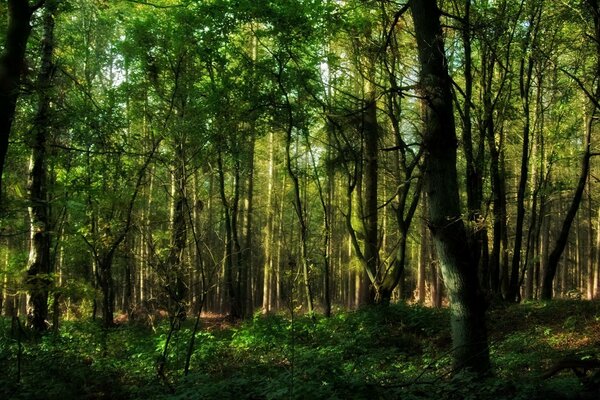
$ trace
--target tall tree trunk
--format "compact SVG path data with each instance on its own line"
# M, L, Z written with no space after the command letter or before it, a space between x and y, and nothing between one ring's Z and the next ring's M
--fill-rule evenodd
M134 307L135 301L134 289L135 275L135 266L133 256L135 254L134 245L134 239L131 235L127 235L124 243L125 249L125 258L124 273L123 296L122 308L123 312L130 314Z
M234 163L233 192L233 197L231 203L231 228L233 264L233 281L235 286L236 298L236 305L237 309L235 317L244 318L245 298L245 288L246 282L243 282L243 255L241 249L240 237L242 230L240 227L240 205L242 184L241 175L241 161L238 155Z
M253 261L254 255L253 246L253 224L254 202L254 168L255 146L255 132L254 127L251 128L248 146L247 185L246 204L245 210L246 212L244 249L242 257L242 271L241 275L242 289L241 287L242 298L245 299L245 303L243 312L244 316L253 314L255 301L253 301L254 293L252 282L254 281L253 272Z
M404 140L404 134L401 129L402 107L402 99L399 93L396 65L400 57L397 45L394 40L392 48L393 62L388 64L389 84L392 89L387 96L387 108L393 134L394 144L394 167L397 172L395 183L397 187L396 201L392 206L396 219L399 236L395 258L387 268L379 272L377 281L379 296L378 301L385 304L390 301L393 292L401 283L405 268L407 241L411 224L420 199L422 184L422 178L414 176L415 172L419 168L422 154L421 149L416 155L411 151L409 146ZM384 225L383 230L384 235L386 230ZM385 250L385 245L380 246ZM384 212L384 222L386 221Z
M466 231L461 215L456 164L456 152L457 142L452 104L451 83L448 73L440 21L440 11L435 0L412 0L410 4L413 18L421 68L420 87L425 103L425 130L424 134L426 187L429 203L429 225L436 248L450 299L454 365L458 368L466 368L482 374L490 369L489 354L485 321L485 302L479 289L477 266L472 259Z
M553 293L553 281L557 271L560 259L568 241L569 232L582 200L590 168L590 163L592 155L592 145L591 141L595 120L598 114L598 100L600 97L600 84L597 79L600 77L600 5L597 0L586 0L585 4L593 19L594 27L594 34L593 39L595 46L596 53L595 80L595 86L592 93L586 92L588 99L591 104L591 111L586 123L586 128L584 142L584 153L582 158L581 167L578 183L570 205L562 224L560 232L553 249L548 258L546 266L544 270L544 276L542 286L541 298L545 300L551 300Z
M103 324L105 328L111 328L114 324L114 308L115 296L114 283L112 271L113 260L116 247L111 249L105 254L99 256L97 262L97 278L102 294L102 304Z
M269 157L268 166L267 189L267 200L266 204L267 220L264 229L264 256L263 279L263 291L262 312L267 313L271 311L272 305L273 247L274 218L275 214L273 198L274 174L274 134L272 130L269 135Z
M308 233L306 213L301 197L300 181L292 163L292 156L291 152L292 140L292 135L295 124L294 115L291 102L287 91L282 80L284 66L280 63L277 77L278 79L278 85L281 92L285 99L287 117L285 134L285 159L287 172L292 182L294 193L294 199L293 203L299 227L301 252L300 259L304 288L305 299L307 303L307 311L311 316L314 310L312 290L309 277Z
M594 241L594 221L592 197L593 190L592 181L588 173L587 208L587 228L586 232L587 236L587 263L586 268L587 272L586 287L586 298L591 301L594 297L594 272L596 261L596 249Z
M330 263L332 251L331 246L331 224L332 192L330 164L330 150L328 146L326 164L328 169L327 174L327 190L324 189L318 171L316 158L313 152L310 142L307 140L306 144L310 154L312 163L314 176L317 186L319 198L323 213L323 241L322 254L323 260L324 290L323 303L325 316L330 318L331 314L330 283ZM331 139L331 127L329 127L328 134L328 138Z
M365 231L364 250L365 266L368 270L368 276L378 276L379 266L379 248L378 225L378 156L379 130L376 113L376 101L374 91L369 91L366 95L366 100L365 111L363 117L363 132L365 144L364 155L365 159L363 184L364 192L364 205L362 218L364 222ZM372 288L374 292L369 295L369 302L379 302L381 295L379 292L380 286L379 282L375 281L371 281Z
M594 274L593 272L594 278L594 292L593 299L600 299L600 209L599 207L597 212L596 229L596 236L595 243L596 251L595 249L596 255L595 259L596 261L594 267Z
M487 240L487 231L481 222L482 214L481 210L483 199L483 177L484 163L485 133L481 131L477 138L476 149L473 145L472 111L473 97L472 50L471 44L472 40L471 31L471 0L464 0L464 8L463 23L461 33L464 50L464 76L465 84L463 108L461 115L462 119L462 141L466 163L467 216L471 226L468 232L473 261L478 265L481 272L487 271L488 256L487 247L483 245Z
M486 286L488 285L493 297L501 297L501 281L502 271L506 270L507 233L506 193L502 155L503 141L502 130L497 144L496 129L494 117L494 102L492 96L492 85L496 60L493 51L486 46L482 51L482 76L481 81L483 97L483 118L481 122L481 135L486 137L490 156L491 196L493 213L492 236L492 246L488 264L488 271L484 271L484 275L489 275L486 280Z
M420 229L420 248L418 270L417 289L418 287L418 300L419 304L423 304L425 302L426 294L426 278L427 266L429 262L429 256L428 252L429 244L427 237L427 224L425 218L422 218ZM427 210L427 199L426 195L423 195L421 204L422 210ZM430 284L433 286L433 279Z
M550 300L553 295L553 281L557 271L560 259L567 245L570 229L574 220L583 197L583 193L585 188L590 166L590 160L592 155L591 148L591 139L594 117L589 117L587 124L587 129L584 146L584 153L581 166L581 170L577 186L570 205L562 224L560 232L553 249L548 258L547 263L544 269L544 275L542 285L541 298L544 300Z
M188 286L186 285L183 264L183 258L187 242L187 226L186 222L187 204L185 157L184 145L183 141L175 145L176 160L175 161L176 165L173 175L172 208L171 213L171 232L169 257L167 265L168 271L167 290L169 297L171 303L169 309L172 318L183 320L186 316L185 300L188 292Z
M532 55L525 57L520 61L520 95L522 103L523 113L524 118L522 151L517 194L517 214L515 228L515 234L510 277L508 288L506 295L506 300L510 302L517 301L519 296L519 282L522 253L522 247L524 231L525 207L525 201L526 189L528 184L530 151L530 94L532 75L534 64L534 59ZM531 45L537 21L537 11L534 11L529 21L528 27L527 38L523 45L524 50L531 50L527 48Z
M27 43L31 30L30 21L33 13L37 7L31 7L28 0L8 0L8 26L3 51L0 57L0 196L2 192L2 178L9 141L9 137L15 113L22 76L26 73L25 54Z
M304 288L305 299L307 303L307 312L312 315L314 310L313 303L313 297L309 279L308 232L308 228L306 218L306 214L303 203L301 199L301 192L299 179L292 165L291 150L291 143L292 139L291 135L292 129L291 123L287 130L286 141L286 162L288 174L292 180L294 191L294 206L299 225L300 233L300 238L301 254L300 258Z
M32 325L35 330L43 332L46 328L46 320L48 316L48 294L52 280L49 275L52 271L50 252L51 241L50 234L52 230L51 223L47 183L47 153L46 149L51 123L50 109L52 80L54 71L53 55L54 51L54 21L57 5L56 0L48 0L46 7L43 23L44 27L44 35L42 41L41 69L37 79L38 91L38 107L34 124L34 133L30 165L28 189L30 204L29 208L31 241L28 265L28 281L32 311Z
M219 185L220 195L225 216L225 225L226 235L225 240L224 273L225 287L227 299L227 310L231 318L241 318L240 302L234 268L235 263L234 258L236 256L234 246L231 209L225 190L225 174L222 157L222 149L219 148L218 158L217 159L218 165Z

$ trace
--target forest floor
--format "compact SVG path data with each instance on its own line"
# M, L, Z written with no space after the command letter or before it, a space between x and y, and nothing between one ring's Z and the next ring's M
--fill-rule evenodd
M256 316L242 323L232 324L217 315L205 316L196 335L188 376L184 376L184 366L194 323L191 319L172 335L162 374L158 373L169 330L167 321L153 329L128 324L106 331L95 321L64 321L58 334L48 334L38 339L22 334L20 339L11 327L11 320L0 319L0 399L319 399L595 399L600 398L600 373L577 376L569 367L543 376L556 365L583 365L589 360L600 358L600 302L574 301L534 302L494 309L489 312L490 354L494 369L494 374L486 379L452 371L450 359L451 346L448 311L403 304L393 305L386 309L368 308L357 311L336 313L331 318L299 316L291 320L289 315Z

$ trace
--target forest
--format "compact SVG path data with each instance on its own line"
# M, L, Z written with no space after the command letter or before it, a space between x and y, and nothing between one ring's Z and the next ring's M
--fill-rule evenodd
M0 370L0 399L596 399L600 394L600 138L600 0L0 0Z

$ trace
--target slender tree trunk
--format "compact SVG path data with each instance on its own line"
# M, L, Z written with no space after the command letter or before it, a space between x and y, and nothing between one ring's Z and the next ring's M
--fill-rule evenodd
M594 269L594 294L593 299L600 299L600 206L597 211L596 230L595 251L596 253Z
M509 285L505 300L512 302L516 301L519 296L519 273L521 264L524 221L525 213L525 198L529 172L530 122L530 94L531 80L534 63L533 58L529 57L529 59L524 58L521 62L520 77L521 98L522 102L524 119L522 151L517 196L517 214L515 228L515 235Z
M50 205L48 195L47 180L47 142L50 134L51 118L50 100L54 67L53 57L54 49L54 21L57 4L55 0L48 0L46 7L43 24L44 28L44 35L42 41L42 50L41 67L37 82L39 92L38 97L39 102L34 124L34 134L30 166L28 190L31 204L29 207L31 240L28 267L28 281L33 318L31 322L34 329L38 331L46 330L46 320L48 316L48 294L52 280L49 274L53 271L50 258L51 230Z
M272 295L273 255L273 249L274 211L273 196L274 174L274 134L272 130L269 135L269 158L267 184L267 200L266 204L267 220L264 230L264 256L263 279L263 293L262 312L267 313L271 311L272 305Z
M478 286L478 275L477 266L472 259L466 231L461 215L456 164L456 152L457 142L452 103L451 84L447 69L440 18L440 11L435 0L412 0L410 4L412 12L421 68L420 87L426 105L424 143L426 154L425 163L426 187L429 203L429 225L436 248L450 299L454 365L458 368L465 368L481 373L486 373L490 368L485 321L485 302Z
M422 218L420 226L420 248L418 270L418 280L417 284L418 290L418 300L419 304L423 304L425 302L426 294L426 277L427 267L429 260L428 250L429 244L427 236L427 224L425 218ZM421 210L427 210L427 199L425 194L422 197Z
M224 276L227 301L227 308L231 318L241 318L241 311L239 303L238 288L236 281L236 275L234 269L235 262L234 257L236 256L235 251L233 235L231 208L225 190L225 175L222 157L221 148L218 155L218 169L220 188L220 194L225 216L225 228L226 232L225 243L224 266Z
M103 323L105 328L111 328L114 324L114 305L115 299L114 284L112 272L112 267L114 255L114 251L112 250L99 259L97 263L97 270L99 286L100 286L102 294L102 303Z
M497 144L494 120L494 108L491 95L495 61L489 50L485 49L482 53L482 59L483 71L482 75L483 107L482 135L486 136L490 157L490 165L493 219L492 232L493 230L492 245L488 267L490 289L493 296L501 297L501 278L506 267L507 235L506 190L502 165L501 150L503 145L502 134Z
M241 293L245 302L244 309L244 316L253 314L254 308L254 300L253 302L254 292L252 282L254 282L253 267L254 250L253 249L253 224L254 202L254 177L255 133L253 127L250 134L248 154L247 177L246 216L244 231L245 229L244 249L242 259L243 263L241 277L242 286Z
M488 249L484 244L488 240L485 225L481 223L482 213L481 209L483 200L483 177L484 163L485 133L481 132L477 138L476 149L474 146L472 122L473 86L471 34L471 0L464 0L464 6L465 12L462 19L463 23L461 33L465 57L464 74L465 84L463 109L461 114L463 123L462 140L466 163L467 214L470 225L468 232L473 261L477 264L480 271L487 275L488 262L489 258L487 253Z
M583 197L583 194L589 172L591 155L591 139L594 117L589 117L587 124L587 129L584 146L584 152L579 179L573 198L563 221L560 232L553 249L548 258L547 263L544 269L544 276L542 286L541 298L549 301L552 297L553 281L558 269L558 264L563 253L568 243L568 239L571 226L574 220Z
M431 244L428 244L428 256L429 264L431 268L431 302L433 307L437 308L441 308L442 306L443 289L442 280L440 275L439 262L432 258L433 250Z
M365 151L364 155L365 159L363 184L364 192L364 205L362 217L364 221L365 231L364 250L365 266L368 270L368 276L377 276L379 269L378 202L378 157L379 129L376 114L376 106L375 93L371 91L367 93L365 109L363 117L363 132L365 143ZM372 288L374 292L370 294L368 302L380 302L381 298L381 293L379 293L380 285L378 281L371 281Z
M124 269L123 301L122 306L123 312L130 314L134 307L135 301L134 293L135 271L135 266L132 258L134 251L132 244L135 240L129 234L125 240L125 257L126 257Z
M586 92L589 102L592 103L592 108L586 123L583 154L580 173L578 183L570 205L562 224L560 232L553 249L548 258L544 273L542 288L541 299L548 300L552 298L552 291L553 281L557 271L560 259L568 241L569 232L582 200L590 168L590 163L592 155L592 136L595 120L598 115L598 110L597 103L600 96L600 84L597 79L592 93ZM596 49L596 67L595 65L596 78L600 75L600 5L597 0L586 0L585 4L593 19L594 27L594 34L593 39Z
M173 182L170 232L171 232L169 257L167 265L167 292L171 304L169 308L170 317L182 320L186 317L185 301L188 291L188 287L186 284L183 263L187 240L187 234L186 211L187 200L185 158L184 143L180 142L175 145L176 161L175 159L176 167L173 174Z
M280 194L278 214L277 225L277 235L276 256L274 261L275 267L275 290L276 308L280 309L282 304L283 296L283 287L284 283L283 276L283 262L282 257L284 233L283 229L284 223L284 215L285 207L283 194L287 188L287 174L282 174L282 180Z
M292 181L294 189L294 206L299 224L300 234L301 258L300 257L303 281L308 313L312 315L314 310L313 301L313 297L309 279L308 240L308 230L305 211L303 203L301 199L300 183L297 175L293 169L291 162L291 129L289 127L286 144L286 161L288 173Z
M0 315L5 315L3 316L8 317L8 315L5 310L5 305L10 301L9 296L9 279L8 281L9 274L8 274L10 262L10 248L9 244L10 242L8 238L4 238L5 251L3 259L3 263L4 267L2 275L4 276L0 285Z
M531 158L533 161L531 167L531 176L534 181L534 188L529 198L531 214L525 249L525 258L519 282L519 286L523 285L523 294L525 299L529 300L533 298L534 290L534 252L536 248L536 244L539 239L542 207L539 196L544 184L543 168L538 168L536 160L543 156L542 141L542 137L544 129L544 117L542 89L543 75L543 71L540 69L536 79L537 83L536 94L536 125L535 130L537 134L532 146L531 153ZM521 296L517 295L517 300L521 300Z
M589 300L593 300L594 296L594 276L597 252L596 249L596 244L594 241L594 226L595 224L593 212L593 204L592 199L593 187L590 175L588 173L587 212L587 231L586 229L587 237L587 261L586 298Z
M292 106L288 93L283 83L282 78L284 65L279 64L278 84L281 92L285 98L287 117L287 121L285 141L285 157L287 173L292 182L294 193L294 199L293 203L299 226L301 254L300 258L304 288L304 292L307 304L307 311L311 316L314 310L312 290L310 285L309 272L308 237L308 230L305 207L302 201L300 183L297 172L294 169L291 152L292 140L292 134L295 124Z

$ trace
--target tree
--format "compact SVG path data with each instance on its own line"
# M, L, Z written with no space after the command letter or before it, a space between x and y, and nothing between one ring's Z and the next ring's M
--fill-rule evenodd
M27 282L30 288L30 301L32 309L32 327L38 331L44 331L47 327L46 323L48 312L48 292L52 279L50 275L52 271L51 254L51 212L48 194L47 157L47 143L52 125L51 120L51 92L55 67L53 59L54 55L54 21L58 2L54 0L49 0L45 8L43 21L44 31L41 52L41 68L37 79L38 103L34 124L34 134L32 140L32 152L30 166L28 190L29 194L30 236L31 234Z
M572 225L583 198L584 191L590 170L590 163L593 155L592 146L592 135L595 122L600 106L600 83L597 78L600 77L600 3L596 0L585 0L585 9L591 14L594 32L591 36L595 52L594 54L596 59L594 68L595 84L594 88L590 91L584 85L584 83L574 76L570 75L578 84L591 105L591 109L586 118L585 133L579 178L574 194L560 229L559 235L545 265L541 295L541 299L550 300L553 294L553 281L558 268L558 264L566 246L570 231Z
M522 53L528 55L521 57L519 69L519 92L522 103L524 123L523 124L523 138L521 160L521 165L519 173L519 181L517 195L517 208L516 229L514 243L513 257L511 267L510 279L506 296L507 301L516 301L519 296L519 274L521 263L524 222L525 214L525 196L528 183L530 152L531 119L530 110L532 81L533 69L535 65L535 59L531 52L530 47L535 47L538 37L539 29L542 12L542 4L533 4L529 12L527 23L527 31L522 46Z
M30 23L33 13L43 5L43 0L31 5L28 0L8 0L8 15L9 19L4 50L0 56L0 195L2 191L2 179L5 160L8 148L10 133L14 118L17 101L20 93L20 86L22 77L26 72L25 53L31 29Z
M473 261L460 208L456 162L456 151L457 143L451 93L451 83L448 72L440 19L441 13L435 0L412 0L410 6L413 18L421 68L420 77L420 90L424 105L425 186L429 204L428 221L440 262L443 275L450 299L454 365L458 368L466 368L481 373L487 372L490 367L485 320L485 302L479 289L477 274L477 266Z

